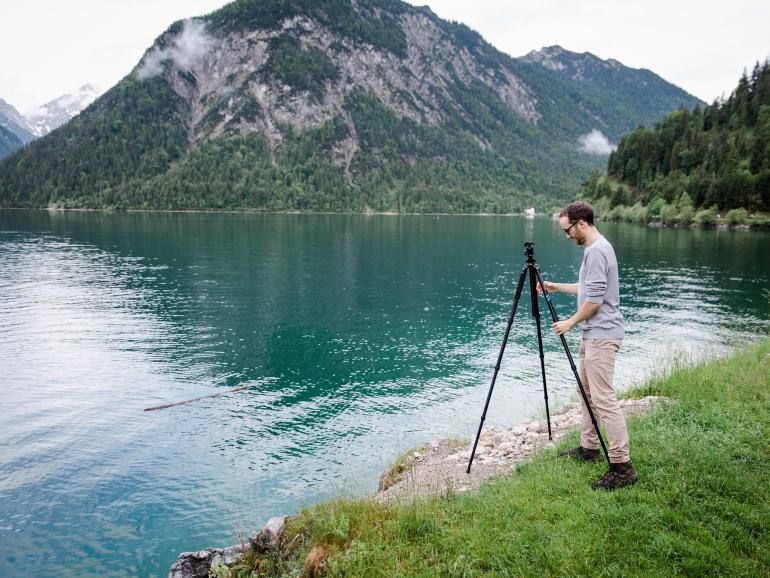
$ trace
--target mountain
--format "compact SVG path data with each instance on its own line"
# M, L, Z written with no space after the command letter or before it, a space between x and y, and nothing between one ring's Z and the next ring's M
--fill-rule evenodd
M12 132L24 143L30 142L34 137L26 120L14 107L2 99L0 99L0 125Z
M22 147L24 143L21 141L17 135L0 124L0 159L1 159L9 155L16 150Z
M100 94L99 89L87 83L73 93L63 95L26 114L25 119L33 134L37 137L43 136L67 122L94 101Z
M742 210L743 218L756 211L770 212L770 61L755 65L750 75L743 75L735 89L726 100L718 100L704 109L698 107L691 111L684 108L671 112L649 129L641 127L623 136L616 151L609 156L606 177L594 172L583 185L581 195L590 198L612 218L623 218L627 214L637 220L661 220L666 224L688 224L694 220L702 224L713 224L718 211Z
M588 171L604 164L613 138L680 105L693 106L698 100L653 74L554 47L517 59L501 53L465 25L440 19L428 9L393 0L238 0L203 18L174 23L146 52L133 72L64 126L0 164L0 206L39 206L175 208L252 208L269 210L508 212L533 204L546 208L570 198Z
M81 87L74 93L61 96L23 116L10 104L0 98L0 159L6 157L34 139L47 134L56 128L64 124L95 100L100 92L93 86L88 84Z
M34 139L34 135L30 131L26 121L13 106L0 99L0 159L4 158L27 143Z
M560 94L564 98L559 107L570 106L583 109L596 121L596 126L606 134L612 142L618 142L622 135L636 128L640 124L650 124L661 119L672 110L679 107L691 109L697 105L704 106L704 102L684 92L679 88L662 80L658 75L646 69L631 69L613 59L603 60L590 53L579 54L567 51L559 46L551 46L538 51L533 51L520 59L525 62L539 64L555 78L561 78L566 81ZM570 90L571 86L577 86L577 90Z

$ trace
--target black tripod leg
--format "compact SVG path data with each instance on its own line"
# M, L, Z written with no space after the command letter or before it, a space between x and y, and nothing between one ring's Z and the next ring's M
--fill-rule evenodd
M536 285L537 284L535 271L531 271L529 276L530 282L530 290L532 302L532 313L536 321L537 333L543 388L548 430L549 440L552 440L552 435L548 395L546 381L546 376L544 360L544 354L542 338L541 322Z
M588 399L564 335L560 335L561 341L578 385L582 397L587 409L608 463L610 463L608 452L598 424ZM538 282L542 288L543 294L554 322L560 321L547 291L538 266L534 264L534 269Z
M506 346L522 291L528 267L524 266L520 276L512 306L502 344L498 357L494 372L476 437L473 446L466 472L470 473L471 467L477 446L486 416L496 379L500 368L504 350Z

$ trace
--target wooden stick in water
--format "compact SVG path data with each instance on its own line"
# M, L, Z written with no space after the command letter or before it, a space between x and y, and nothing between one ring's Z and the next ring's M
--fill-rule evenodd
M197 401L201 400L215 397L229 393L235 392L249 388L251 386L240 386L212 394L178 402L152 407L144 409L144 411L152 411L164 409Z

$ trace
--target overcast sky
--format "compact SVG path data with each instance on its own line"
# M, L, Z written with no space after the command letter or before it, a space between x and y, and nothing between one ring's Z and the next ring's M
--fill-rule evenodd
M756 61L770 58L770 0L528 0L428 0L427 4L439 17L463 22L483 35L495 47L515 57L554 43L574 52L591 52L602 58L613 58L632 68L647 68L709 103L723 93L730 94L744 68L750 69ZM116 83L134 67L148 46L175 20L205 14L227 3L220 0L3 0L0 41L0 97L24 113L88 82L105 90ZM421 5L427 2L411 0L412 4Z

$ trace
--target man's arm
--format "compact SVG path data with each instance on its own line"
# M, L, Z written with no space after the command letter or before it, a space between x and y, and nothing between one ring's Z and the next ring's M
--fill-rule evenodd
M569 331L576 325L588 319L596 314L602 304L607 284L607 271L608 267L606 255L601 252L589 251L587 248L584 261L584 269L586 297L574 315L568 319L553 324L554 331L560 335ZM577 285L574 289L577 293Z
M563 292L572 295L578 295L578 283L572 283L571 284L565 283L555 283L544 281L545 286L546 290L550 293L559 292ZM543 293L542 292L539 283L537 287L539 295Z
M559 336L571 330L576 325L592 317L599 309L601 304L599 303L593 303L587 300L586 299L581 305L575 314L568 319L559 321L553 324L552 327Z

